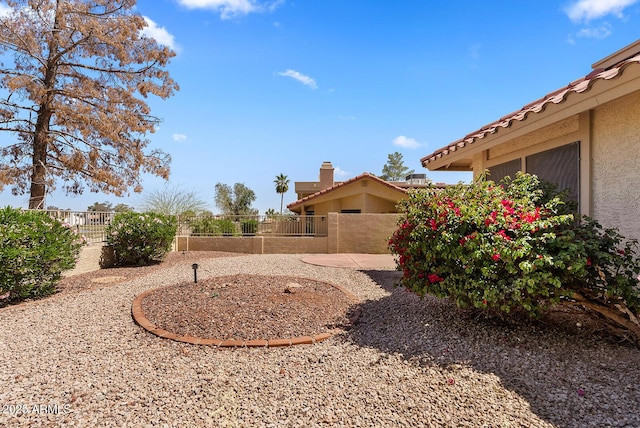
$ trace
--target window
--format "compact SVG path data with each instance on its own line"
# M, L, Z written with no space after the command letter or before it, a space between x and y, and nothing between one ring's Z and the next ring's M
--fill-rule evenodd
M488 168L490 174L488 178L492 181L497 182L501 181L504 177L508 176L512 178L515 178L517 172L522 171L521 161L520 157L508 162L493 166Z
M359 209L345 209L340 211L342 212L340 213L345 214L360 214L361 212L361 210Z
M575 142L563 146L530 155L525 158L526 173L537 175L540 179L557 185L559 191L569 190L568 198L579 203L579 148L580 142ZM521 159L519 158L511 161L493 166L488 168L490 173L489 179L495 182L498 182L507 176L514 178L517 172L523 170Z
M557 185L559 191L569 190L568 199L579 202L579 142L575 142L570 144L553 149L531 155L526 157L526 171L531 174L535 174L541 179Z

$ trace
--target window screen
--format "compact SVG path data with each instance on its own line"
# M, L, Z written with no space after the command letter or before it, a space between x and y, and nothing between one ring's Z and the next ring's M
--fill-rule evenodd
M504 177L508 176L512 178L515 178L517 172L522 170L521 163L521 159L518 158L511 161L493 166L489 168L490 175L488 178L492 181L497 182L501 181Z
M571 190L568 198L578 203L579 199L579 142L575 142L570 144L549 150L526 157L526 169L528 173L537 175L541 179L556 184L560 191L567 189Z

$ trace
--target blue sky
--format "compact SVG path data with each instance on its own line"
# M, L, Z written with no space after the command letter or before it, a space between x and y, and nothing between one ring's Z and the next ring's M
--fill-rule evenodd
M640 38L640 0L581 0L528 2L501 0L492 1L354 0L138 0L137 10L149 20L149 33L178 52L168 68L182 90L167 100L150 99L153 114L164 119L158 131L151 136L152 148L160 148L172 155L171 185L194 191L217 212L213 202L215 183L242 183L255 191L257 199L253 206L263 213L271 207L279 211L280 199L272 180L282 172L291 180L284 204L295 201L294 181L316 181L322 161L331 161L336 169L336 180L345 180L365 172L380 174L390 152L401 152L406 165L438 182L469 181L470 174L430 172L419 165L420 158L588 73L593 63ZM145 175L143 193L124 198L92 193L71 197L56 192L47 199L47 205L83 210L94 202L125 203L139 208L147 192L165 186L161 179ZM12 197L8 188L0 196L0 205L26 206L27 196Z

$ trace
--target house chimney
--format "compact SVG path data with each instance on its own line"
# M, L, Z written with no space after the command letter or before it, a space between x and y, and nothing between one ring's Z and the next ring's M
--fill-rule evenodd
M320 175L319 179L320 183L320 191L334 186L334 169L331 162L325 161L322 165L320 169Z

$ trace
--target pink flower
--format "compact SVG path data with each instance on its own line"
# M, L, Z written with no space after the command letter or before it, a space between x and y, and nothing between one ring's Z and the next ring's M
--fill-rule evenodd
M447 381L447 382L449 385L453 385L455 382L455 380L451 378L450 377Z

